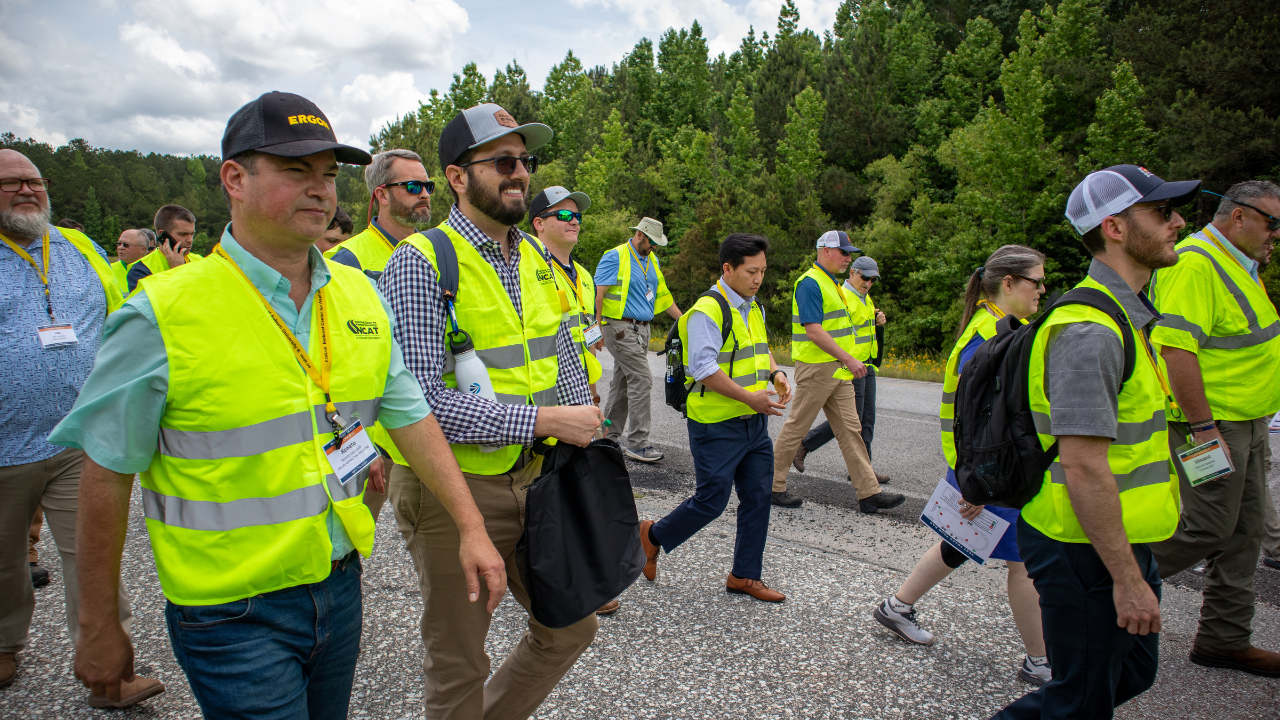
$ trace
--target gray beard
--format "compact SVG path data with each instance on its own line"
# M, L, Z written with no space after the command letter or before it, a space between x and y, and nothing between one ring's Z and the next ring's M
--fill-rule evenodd
M25 212L6 211L0 212L0 231L26 239L34 239L42 237L50 224L51 216L51 208L45 207L42 212L34 214Z

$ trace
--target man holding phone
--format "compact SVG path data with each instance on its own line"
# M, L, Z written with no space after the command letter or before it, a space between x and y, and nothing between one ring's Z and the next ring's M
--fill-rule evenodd
M169 204L159 209L153 222L158 238L157 247L129 269L126 292L131 293L135 290L139 281L147 276L168 270L192 260L202 259L201 255L190 252L195 233L196 218L191 211L179 205Z

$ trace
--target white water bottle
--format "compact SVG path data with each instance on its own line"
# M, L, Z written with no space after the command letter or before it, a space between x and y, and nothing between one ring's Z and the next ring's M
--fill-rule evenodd
M455 361L455 375L458 390L496 402L496 396L485 365L476 352L469 336L463 331L457 330L449 334L449 342ZM500 448L480 445L481 452L493 452ZM454 339L455 334L463 336L461 343Z

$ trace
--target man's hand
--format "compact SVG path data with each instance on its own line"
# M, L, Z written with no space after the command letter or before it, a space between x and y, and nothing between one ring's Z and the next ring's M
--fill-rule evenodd
M1216 426L1210 429L1199 432L1193 433L1193 445L1201 445L1216 439L1221 443L1222 447L1229 458L1230 452L1227 448L1226 440L1222 437L1220 430Z
M469 602L478 601L480 586L480 578L484 577L488 591L487 613L492 614L503 597L507 583L504 561L492 543L484 529L482 525L478 529L461 534L459 557L466 579Z
M1143 635L1160 632L1162 626L1159 603L1152 589L1140 574L1133 578L1128 578L1123 582L1116 580L1113 587L1113 599L1117 614L1117 625L1126 629L1131 634Z
M598 352L604 349L605 345L604 341L602 336L602 339L596 342L596 344L592 346L595 351Z
M886 317L883 311L876 309L876 325L880 326L886 324Z
M775 390L778 396L778 403L784 406L788 404L792 394L792 389L790 384L785 375L779 374L775 377L774 386Z
M539 408L535 419L534 435L540 437L552 437L584 448L591 443L604 418L598 406L577 405Z
M756 412L761 414L777 416L782 416L781 410L785 408L785 404L774 402L771 398L772 391L767 387L758 391L749 393L745 403Z
M861 378L865 376L867 372L866 367L863 363L855 358L851 355L846 354L846 357L841 360L842 364L852 373L855 378Z
M368 488L380 494L386 494L386 486L387 464L380 454L369 467Z
M80 636L75 648L74 676L90 689L91 695L104 696L114 701L120 701L122 682L132 680L135 674L133 666L134 654L130 640L118 622L107 622L102 628L93 628L80 624Z
M171 247L168 243L163 242L159 244L159 248L167 260L170 268L180 266L186 263L186 256L189 250L176 246Z

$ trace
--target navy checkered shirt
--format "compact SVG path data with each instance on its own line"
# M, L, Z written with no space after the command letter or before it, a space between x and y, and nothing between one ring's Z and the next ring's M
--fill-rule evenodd
M442 378L446 355L445 339L447 316L446 307L437 284L436 272L428 259L412 246L402 245L395 250L377 284L396 316L395 338L402 348L405 365L416 377L448 441L452 443L497 446L533 444L537 407L500 404L478 396L447 388ZM523 317L519 275L520 252L525 250L520 233L515 226L509 229L510 260L504 260L500 245L482 232L453 205L447 223L457 231L491 264L508 294L517 314ZM561 405L591 405L588 379L567 324L562 323L556 335L558 365L557 389Z

